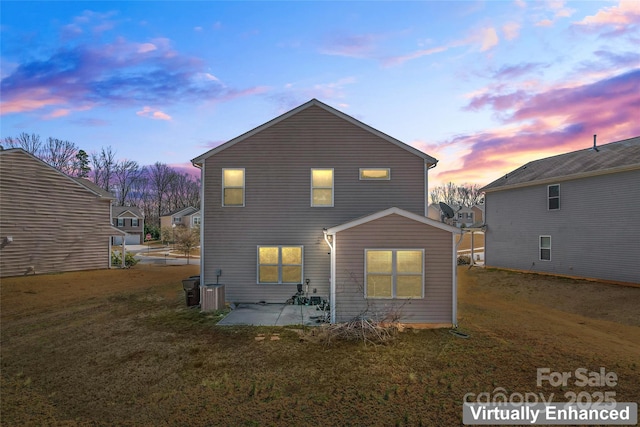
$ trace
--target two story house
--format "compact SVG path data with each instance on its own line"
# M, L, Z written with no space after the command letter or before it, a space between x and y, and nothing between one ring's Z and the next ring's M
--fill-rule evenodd
M317 100L314 99L278 117L193 159L192 163L201 169L202 194L201 207L201 283L215 283L219 272L228 301L239 303L283 303L295 293L298 284L304 284L311 294L330 300L332 321L345 321L358 316L383 317L395 312L406 323L456 324L455 237L460 230L426 217L428 170L436 166L436 159L377 130Z
M191 206L183 208L166 215L161 216L161 228L176 226L181 226L191 228L199 226L201 218L200 210L194 207Z
M640 148L640 136L629 139L598 146L594 143L593 147L529 162L484 187L485 197L485 263L489 266L619 282L640 283L640 271L636 265L640 255Z
M111 226L111 204L114 197L86 179L69 177L31 154L19 148L0 150L0 277L82 270L110 268L111 236L124 236L125 232Z
M138 207L130 206L111 206L112 214L113 226L127 233L125 237L119 236L113 236L113 245L121 245L124 239L125 244L138 245L144 244L144 216Z

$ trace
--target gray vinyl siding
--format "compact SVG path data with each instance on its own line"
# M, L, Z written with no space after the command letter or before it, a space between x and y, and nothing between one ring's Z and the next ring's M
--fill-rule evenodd
M452 323L452 262L453 240L452 233L393 214L337 233L336 238L336 321L341 322L363 315L367 317L394 312L401 314L401 321L407 323ZM364 294L364 269L365 249L424 249L424 299L365 299Z
M100 198L73 180L20 150L11 150L0 153L0 239L4 240L8 235L14 239L12 243L2 244L0 251L0 273L1 277L24 275L32 266L37 274L55 272L109 268L109 242L112 231L110 225L110 200Z
M203 233L205 260L202 270L206 282L215 281L215 269L222 269L221 283L225 283L227 300L234 302L284 302L296 292L296 285L257 285L257 245L304 245L304 276L310 280L310 289L316 289L319 296L329 297L330 261L329 248L323 237L323 229L393 206L424 215L425 197L425 161L420 157L316 106L312 106L207 158L203 174ZM222 168L245 168L245 207L222 207ZM311 207L311 168L334 168L334 207ZM360 181L358 172L360 167L390 167L391 181Z
M637 266L637 261L640 257L640 180L640 170L636 170L571 180L554 182L560 185L560 210L547 211L547 184L486 193L486 220L488 227L485 236L486 264L490 266L624 282L640 283L640 270ZM551 261L539 261L538 239L542 235L551 236Z

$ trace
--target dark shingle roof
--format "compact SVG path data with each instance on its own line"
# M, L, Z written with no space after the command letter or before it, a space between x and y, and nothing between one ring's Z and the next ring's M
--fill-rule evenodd
M580 150L533 161L512 171L482 188L483 192L537 184L547 181L572 179L590 175L610 173L625 170L640 168L640 136L603 145L597 146L597 151L592 148Z

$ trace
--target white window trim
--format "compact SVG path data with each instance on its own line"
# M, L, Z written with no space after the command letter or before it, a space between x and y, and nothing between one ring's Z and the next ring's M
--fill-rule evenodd
M202 224L201 223L201 217L199 216L195 217L192 217L191 225L193 226Z
M321 168L310 168L310 206L316 208L330 208L334 207L335 201L335 173L334 168ZM313 170L331 170L332 174L332 187L313 187ZM328 189L331 188L331 205L314 205L313 194L313 189Z
M364 299L371 299L425 299L425 252L424 248L367 248L364 252ZM421 280L422 284L421 289L421 297L396 297L396 285L397 273L396 269L397 265L397 251L420 251L422 255L422 267ZM369 297L367 293L368 273L367 258L367 251L392 251L392 297ZM417 276L417 274L400 274L403 275Z
M245 168L222 168L222 176L221 180L222 184L221 203L222 207L237 208L245 207L246 199L246 173ZM224 198L224 192L225 188L242 188L243 192L243 196L242 205L225 205ZM224 176L224 172L227 170L242 170L243 174L243 178L242 187L234 186L225 187Z
M540 261L547 261L547 262L552 260L552 236L550 235L540 235L538 240L539 246L539 250L538 252ZM542 238L549 238L549 248L543 248L542 245ZM542 249L548 249L549 251L549 259L543 259L542 256Z
M370 167L372 168L359 168L359 179L362 181L387 181L391 180L391 173L390 168ZM369 171L367 170L375 170L377 171L382 170L387 171L389 177L385 178L364 178L362 174L364 170L365 171Z
M561 204L560 195L560 184L552 184L547 186L547 210L550 211L555 211L560 210L561 207L560 202ZM549 208L549 203L552 198L554 199L558 198L558 208L554 209ZM549 193L550 187L554 187L555 186L559 187L558 188L558 196L550 196Z
M131 226L134 227L138 227L140 226L140 222L138 218L131 218ZM137 221L138 223L134 225L133 222L133 221Z
M256 251L256 283L259 285L270 285L274 284L281 285L293 285L294 283L290 282L282 283L282 266L296 266L300 265L301 269L301 284L304 279L304 245L258 245ZM278 282L260 282L260 248L270 248L277 247L278 249ZM301 264L282 264L282 247L296 247L301 249ZM267 265L276 265L274 264L264 264Z

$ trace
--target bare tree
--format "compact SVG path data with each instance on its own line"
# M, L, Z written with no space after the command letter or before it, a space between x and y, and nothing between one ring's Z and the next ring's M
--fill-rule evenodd
M111 191L113 176L115 172L116 165L116 161L115 157L116 153L111 146L101 149L100 153L91 153L91 161L93 165L94 177L94 183L107 191Z
M157 225L160 225L160 216L162 215L164 204L166 201L170 187L175 179L177 175L175 171L166 164L157 161L155 164L148 167L149 188L155 200L157 212Z
M126 159L116 163L113 175L113 186L117 199L117 205L124 206L129 202L131 202L133 192L137 191L137 187L144 174L144 169L140 167L136 161Z
M484 203L484 197L480 190L480 186L476 184L466 184L458 185L452 182L448 182L448 183L438 186L431 190L430 194L431 202L434 203L443 202L453 207L471 207L475 205Z
M41 158L50 165L64 173L69 175L73 172L76 155L78 151L78 147L70 141L49 137L46 143L42 149Z
M42 142L39 135L33 133L28 135L26 132L23 132L15 138L11 137L4 138L3 143L12 148L20 148L38 157L41 157Z
M171 184L170 184L167 196L167 204L166 208L170 210L175 210L190 206L193 206L199 209L200 189L200 180L195 178L188 174L181 174L176 172L175 177Z

